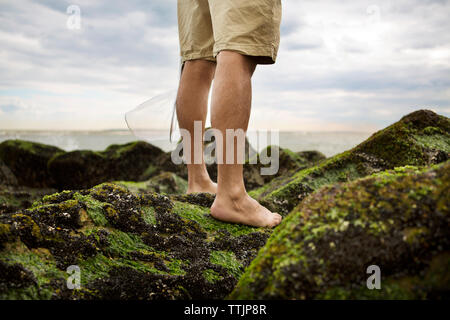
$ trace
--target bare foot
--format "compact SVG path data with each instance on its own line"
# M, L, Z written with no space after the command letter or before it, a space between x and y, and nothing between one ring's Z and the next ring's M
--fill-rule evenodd
M217 184L210 180L203 183L190 183L188 186L187 193L194 193L205 192L209 193L216 194L217 190Z
M282 218L278 213L273 213L263 206L259 204L256 200L250 197L247 193L243 193L243 195L238 197L233 198L228 196L216 196L215 200L211 208L211 215L215 218L222 221L243 224L258 227L269 227L273 228L281 222Z

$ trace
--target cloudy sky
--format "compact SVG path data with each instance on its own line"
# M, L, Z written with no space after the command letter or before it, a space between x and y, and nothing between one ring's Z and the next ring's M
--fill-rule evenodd
M407 113L422 108L428 108L446 116L450 116L450 0L378 0L371 1L339 0L282 0L283 8L282 34L278 60L275 65L258 67L254 77L254 90L252 128L276 128L286 130L341 131L373 131L394 122ZM129 0L125 1L81 0L75 2L59 0L36 1L16 0L0 0L0 129L93 129L126 128L123 114L149 98L177 88L179 56L176 11L176 0ZM66 12L69 5L77 5L81 11L80 29L70 28L75 20Z

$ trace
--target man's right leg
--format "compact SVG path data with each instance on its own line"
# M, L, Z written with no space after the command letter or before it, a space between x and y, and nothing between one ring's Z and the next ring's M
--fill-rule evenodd
M219 220L261 227L273 227L281 222L281 216L268 210L248 195L245 189L243 177L243 165L236 162L237 158L237 147L235 143L226 139L226 129L247 131L251 105L251 78L256 65L251 59L236 52L228 51L221 51L217 56L217 64L214 81L211 117L212 127L219 130L222 134L224 143L222 164L218 163L218 188L215 200L211 208L211 215ZM226 163L226 144L234 144L234 163L230 164ZM244 148L245 144L238 147Z
M207 113L207 102L211 83L214 77L215 62L199 59L197 60L190 60L185 62L180 81L177 98L177 116L180 128L189 131L191 138L190 144L191 146L191 159L187 159L188 177L188 188L187 193L202 192L216 193L217 187L215 183L211 181L202 156L202 164L194 164L194 121L202 121L202 130L201 134L203 138L204 129Z

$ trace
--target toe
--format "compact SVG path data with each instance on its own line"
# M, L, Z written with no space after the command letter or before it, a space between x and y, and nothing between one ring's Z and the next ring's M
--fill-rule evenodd
M277 213L276 214L276 218L277 224L281 223L282 219L282 216Z
M281 215L277 214L278 213L273 213L272 220L270 226L273 227L278 226L276 225L280 224L282 218Z

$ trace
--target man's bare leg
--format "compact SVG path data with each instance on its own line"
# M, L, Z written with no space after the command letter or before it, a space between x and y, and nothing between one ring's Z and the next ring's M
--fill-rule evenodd
M223 164L218 164L218 188L215 200L211 208L211 215L217 219L224 221L262 227L273 227L281 223L281 216L268 210L247 194L244 184L243 175L243 164L226 164L226 144L235 142L226 140L226 129L240 129L247 130L251 106L251 77L257 65L249 58L233 51L221 51L218 55L213 88L211 117L212 127L221 131L224 139L224 153ZM235 149L235 159L237 154Z
M210 178L203 160L201 164L194 164L194 121L202 121L203 127L202 138L207 114L207 106L208 96L215 69L215 63L207 60L193 60L186 61L184 67L181 78L177 98L177 116L180 128L188 130L191 136L191 159L187 165L188 171L188 186L187 193L202 192L216 193L218 187Z

